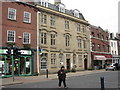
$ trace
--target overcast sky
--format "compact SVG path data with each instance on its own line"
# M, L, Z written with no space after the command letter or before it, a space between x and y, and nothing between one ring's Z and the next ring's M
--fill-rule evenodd
M67 9L78 9L83 15L87 21L89 21L90 24L97 26L99 26L105 30L106 29L107 29L111 32L118 32L118 1L120 1L120 0L61 0L61 2L65 4ZM52 3L55 1L53 0L49 0L50 3Z

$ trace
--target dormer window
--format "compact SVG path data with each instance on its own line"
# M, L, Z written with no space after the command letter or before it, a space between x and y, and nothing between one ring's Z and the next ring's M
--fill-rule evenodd
M43 7L48 7L48 1L46 0L39 0L40 5L45 6Z
M79 15L80 11L76 9L72 11L74 12L73 13L75 17L79 17Z
M65 13L65 5L61 3L59 4L58 5L60 13L61 12Z

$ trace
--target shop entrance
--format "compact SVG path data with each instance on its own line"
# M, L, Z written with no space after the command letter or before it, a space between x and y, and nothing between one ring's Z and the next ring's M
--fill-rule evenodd
M23 56L25 57L20 57L19 60L15 60L14 63L14 74L16 75L20 75L31 74L32 70L32 66L31 68L32 64L31 57L27 56Z
M32 73L32 65L33 67L32 63L33 64L32 60L32 56L24 56L14 60L15 59L10 58L9 60L6 56L7 55L0 55L0 77L8 77L13 75L13 73L12 73L13 71L15 76L26 75L31 75Z

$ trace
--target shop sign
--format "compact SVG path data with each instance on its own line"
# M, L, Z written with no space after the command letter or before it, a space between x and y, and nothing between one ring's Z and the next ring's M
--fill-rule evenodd
M31 50L20 50L21 54L25 54L30 55L32 54Z
M7 51L9 50L5 49L0 49L0 54L7 54Z

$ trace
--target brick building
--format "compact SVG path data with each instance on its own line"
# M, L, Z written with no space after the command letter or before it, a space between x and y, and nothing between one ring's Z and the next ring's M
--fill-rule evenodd
M0 73L2 73L2 76L11 76L13 73L14 70L14 75L33 75L35 71L37 73L36 60L37 55L35 51L37 43L37 19L36 21L37 16L37 12L34 6L33 5L22 2L0 2L1 3L2 13L2 22L0 31L2 32L2 42L0 45L1 49L0 50L0 71L1 69ZM15 47L19 47L19 51L21 52L21 57L16 60L11 58L12 59L8 59L6 56L8 49L8 47L12 47L10 46ZM14 49L11 49L11 53L12 55L12 50Z
M108 31L103 30L101 27L97 27L97 26L90 25L91 39L91 56L92 64L93 68L95 66L98 68L103 68L106 61L107 62L111 62L112 60L112 55L110 53L109 47L110 49L109 44L108 38L109 40L109 35Z

